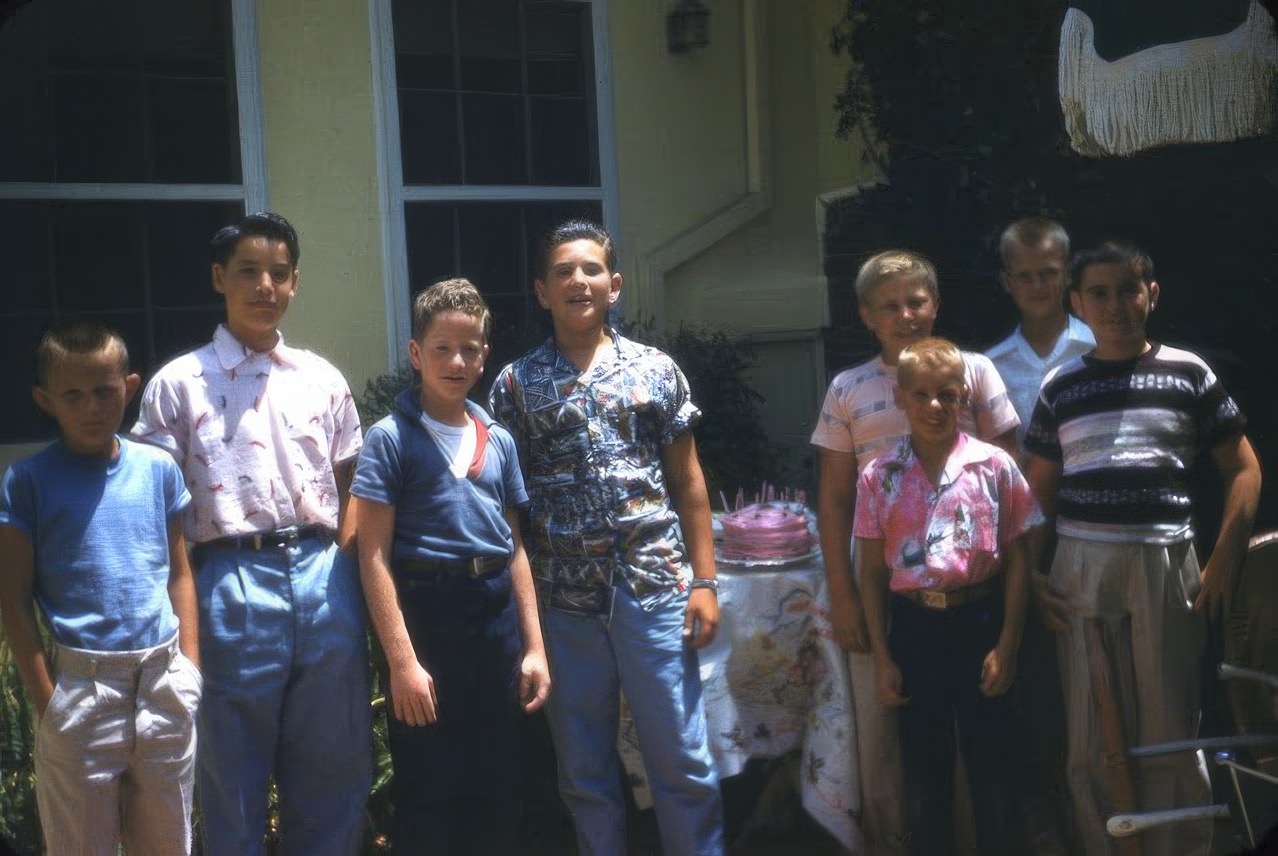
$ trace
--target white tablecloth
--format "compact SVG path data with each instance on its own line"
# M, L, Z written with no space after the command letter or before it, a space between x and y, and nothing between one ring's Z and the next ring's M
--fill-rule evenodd
M819 561L778 570L719 568L721 621L717 639L699 656L711 747L722 778L738 774L749 758L774 758L801 748L801 801L807 811L847 849L856 854L864 849L857 819L860 809L854 723L845 655L834 640L829 626L824 574ZM632 722L623 715L620 749L641 806L647 798L647 786Z

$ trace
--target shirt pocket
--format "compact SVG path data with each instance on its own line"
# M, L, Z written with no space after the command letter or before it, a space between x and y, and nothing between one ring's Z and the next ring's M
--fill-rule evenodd
M572 480L578 468L587 463L590 451L589 420L582 408L571 402L557 402L548 406L532 410L528 417L529 453L529 472L533 480L549 481Z

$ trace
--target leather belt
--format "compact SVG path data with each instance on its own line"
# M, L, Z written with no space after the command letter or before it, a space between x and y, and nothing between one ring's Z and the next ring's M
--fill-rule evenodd
M942 611L979 601L994 594L1002 583L1001 575L974 585L954 590L944 591L925 589L892 592L893 594L902 597L928 609Z
M414 557L394 560L394 570L396 574L411 577L440 574L478 578L503 569L509 564L510 555L502 556L481 556L464 559L447 559Z
M268 532L224 537L201 543L195 546L202 548L256 550L295 547L302 540L321 537L333 538L332 530L319 525L291 526Z

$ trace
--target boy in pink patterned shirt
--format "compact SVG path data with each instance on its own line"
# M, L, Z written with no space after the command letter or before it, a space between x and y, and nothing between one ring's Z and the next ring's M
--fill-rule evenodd
M954 852L952 817L956 721L967 770L981 854L1023 853L1009 799L1009 759L1004 743L1014 726L1013 709L1006 695L1013 682L1027 601L1027 531L1044 521L1027 483L1008 452L960 432L957 415L969 396L960 350L945 339L927 338L906 347L900 354L894 400L910 421L910 440L870 462L858 479L854 532L864 588L864 607L875 665L876 692L882 705L900 709L900 739L905 785L909 853L943 856Z

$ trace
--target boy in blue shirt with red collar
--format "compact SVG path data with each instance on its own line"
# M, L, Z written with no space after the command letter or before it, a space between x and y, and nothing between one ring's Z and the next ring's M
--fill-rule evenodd
M463 278L439 282L416 296L409 356L418 377L396 398L394 411L369 430L352 485L364 592L375 631L385 653L395 812L392 838L396 853L511 855L519 850L520 778L519 715L541 709L551 688L530 569L520 535L518 509L528 503L512 437L466 396L481 375L488 348L491 313L476 288Z

